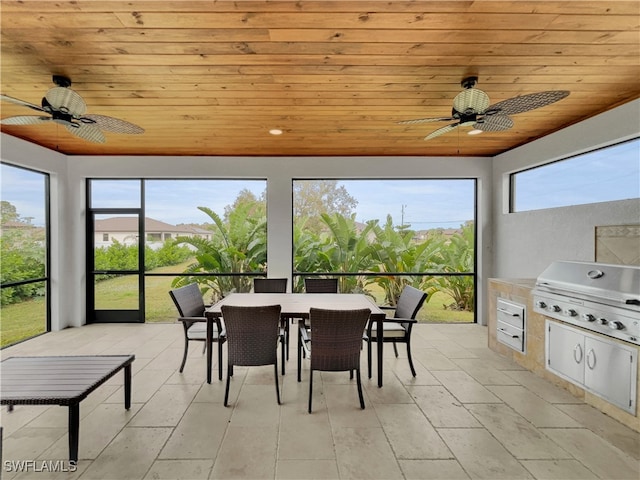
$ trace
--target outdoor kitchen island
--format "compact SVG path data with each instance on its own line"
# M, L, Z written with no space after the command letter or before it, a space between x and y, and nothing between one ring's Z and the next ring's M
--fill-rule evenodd
M575 396L640 433L640 421L637 410L632 414L583 388L553 373L546 368L546 341L547 321L564 327L563 322L553 320L544 315L534 311L534 299L533 291L536 285L536 279L513 279L491 278L489 282L489 306L488 329L489 335L488 342L489 348L512 360L526 369L547 380L566 389ZM498 340L498 335L504 335L504 332L500 333L504 324L498 317L506 315L503 309L498 303L524 306L524 326L523 351ZM601 335L597 335L611 342L616 343L626 349L634 349L636 353L635 359L637 368L637 360L640 349L637 345ZM636 372L635 384L636 398L640 398L640 373ZM583 331L577 327L571 327L578 331ZM610 374L615 376L617 371Z

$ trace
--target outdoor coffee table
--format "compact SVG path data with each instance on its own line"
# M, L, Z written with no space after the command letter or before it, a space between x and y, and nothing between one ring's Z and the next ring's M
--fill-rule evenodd
M78 460L79 426L80 417L79 410L79 403L120 370L124 368L124 384L125 408L130 410L131 400L131 365L136 356L132 355L93 355L87 356L10 357L0 363L1 380L0 385L0 405L9 405L9 412L16 405L57 405L69 407L69 460L75 464Z

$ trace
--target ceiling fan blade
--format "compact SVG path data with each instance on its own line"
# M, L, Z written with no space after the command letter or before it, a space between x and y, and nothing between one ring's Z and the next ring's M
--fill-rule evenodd
M487 112L495 111L504 115L512 115L540 108L556 102L568 96L570 92L562 90L560 91L547 91L528 94L507 99L490 106L487 108Z
M454 123L438 129L432 132L423 139L425 140L429 140L436 137L449 132L459 127L461 123Z
M434 122L445 121L451 121L456 119L452 117L438 117L436 118L423 118L419 119L407 120L396 122L399 124L409 125L414 124L418 124Z
M496 114L494 115L486 116L482 119L477 121L473 126L473 128L486 132L499 131L507 130L513 127L514 123L512 119L506 115L500 114Z
M12 116L0 120L0 124L7 125L31 125L38 124L47 123L53 120L52 117L34 116Z
M461 113L482 113L489 105L489 96L484 91L474 88L467 88L454 97L453 106L454 110Z
M88 114L79 119L82 122L89 125L93 123L102 130L118 133L127 134L142 134L145 130L139 126L121 119L103 115ZM85 118L90 121L86 123Z
M54 110L69 114L75 117L83 116L86 113L87 107L81 96L69 88L61 87L54 87L47 91L45 98Z
M5 101L12 103L30 108L38 111L45 112L47 111L40 106L6 95L2 94L0 94L0 98Z
M85 140L96 143L105 143L106 139L103 133L96 127L92 125L81 123L73 123L75 124L65 126L69 132Z

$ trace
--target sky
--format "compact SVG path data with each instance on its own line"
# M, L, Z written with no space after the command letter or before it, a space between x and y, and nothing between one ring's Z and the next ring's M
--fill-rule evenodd
M518 194L517 211L552 207L640 197L640 139L605 149L538 169L532 169L518 174L516 184ZM339 181L358 202L355 212L357 221L362 222L375 219L385 222L387 214L391 214L396 225L403 221L416 231L434 228L457 228L465 222L474 218L474 180L351 180ZM246 187L259 197L267 183L259 180L152 180L145 183L147 216L168 223L202 223L210 221L209 217L198 210L197 206L206 206L223 216L225 206L232 204L239 192ZM43 176L38 173L2 164L0 171L0 198L13 204L22 218L31 217L34 225L44 225ZM139 181L104 180L94 184L95 207L139 207Z

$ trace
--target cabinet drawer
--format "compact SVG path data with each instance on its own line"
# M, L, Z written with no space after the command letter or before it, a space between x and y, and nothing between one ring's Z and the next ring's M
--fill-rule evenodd
M496 337L498 341L511 347L521 352L524 352L524 332L522 329L516 328L509 324L498 320Z
M498 299L497 306L497 320L504 323L511 325L516 328L520 329L524 329L525 306L509 302L502 299Z

